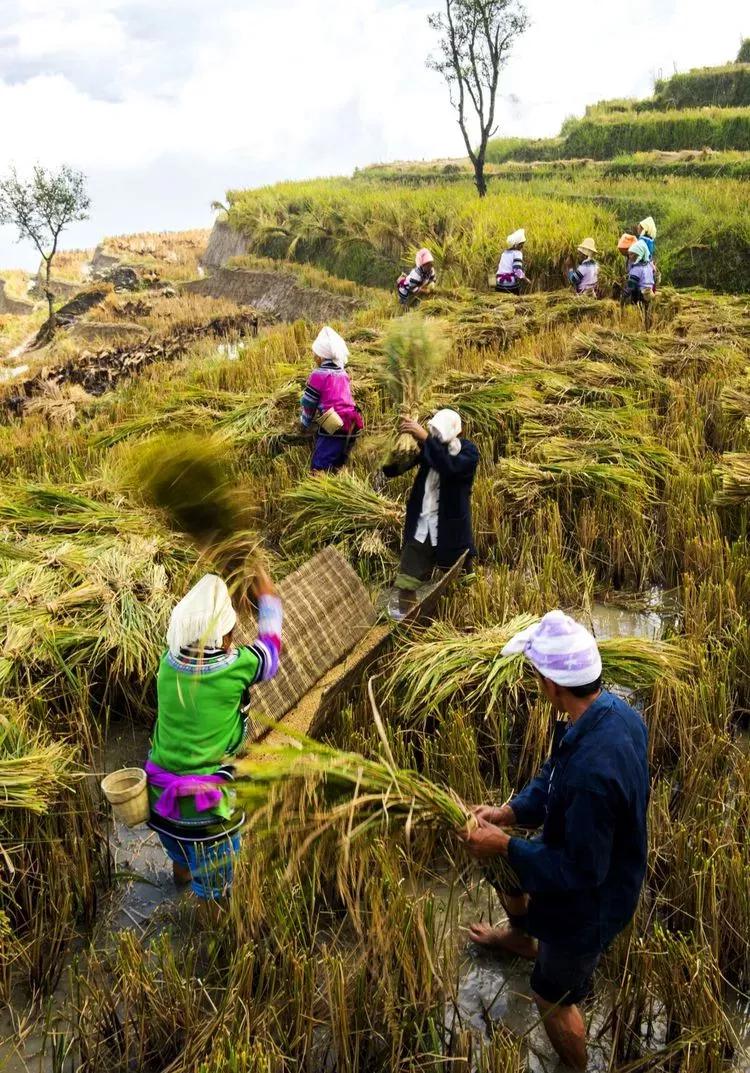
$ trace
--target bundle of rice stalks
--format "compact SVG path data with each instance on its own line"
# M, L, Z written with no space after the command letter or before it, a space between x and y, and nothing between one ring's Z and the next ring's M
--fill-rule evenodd
M80 541L40 536L0 544L0 593L4 627L0 643L0 678L4 691L19 695L29 688L42 693L49 705L66 710L88 698L94 682L124 698L127 704L137 709L157 667L175 590L184 584L185 562L178 547L160 539L88 533Z
M410 315L393 320L388 326L383 342L385 365L382 374L382 379L398 410L399 420L407 419L418 420L421 408L438 374L446 355L448 342L444 330L439 323L416 315ZM395 447L396 456L407 456L415 454L419 448L409 434L398 435Z
M653 494L642 474L626 466L596 461L590 457L580 456L563 460L545 460L543 464L525 463L512 458L499 460L496 470L495 489L516 503L528 506L546 492L559 493L576 492L588 495L599 495L618 501L626 495L638 497L644 500L653 499Z
M92 401L92 397L78 384L59 384L52 382L44 382L41 393L27 400L23 407L24 414L40 414L51 427L63 427L75 424L79 408Z
M0 524L16 532L45 534L112 533L128 532L145 533L153 529L153 518L119 504L115 505L90 498L74 488L49 485L4 482L0 487Z
M249 497L241 493L225 460L226 446L220 439L193 434L181 435L161 435L137 446L126 468L126 481L147 504L162 511L169 526L187 536L224 573L229 573L233 582L239 585L250 580L257 566L260 542L249 526Z
M532 441L529 442L527 425L523 425L523 446L528 447L528 452L524 451L525 456L543 467L568 461L574 463L579 462L594 463L618 467L642 474L653 480L664 478L669 469L674 467L676 460L669 450L653 441L645 438L641 440L624 438L618 441L613 437L605 441L582 440L560 436L551 436L549 430L541 437L532 430Z
M73 769L75 749L61 741L52 740L40 729L32 730L21 712L5 703L0 710L0 829L3 825L3 816L6 810L19 809L38 814L46 813L62 789L69 787L75 776Z
M379 535L386 545L395 544L403 524L404 512L402 505L379 494L365 480L350 474L324 475L307 478L283 496L283 506L288 522L284 531L286 541L290 547L308 550L337 541L361 537L368 533Z
M502 649L513 635L538 621L538 617L522 614L504 623L468 633L461 633L445 623L437 623L427 629L421 639L404 647L396 657L389 684L389 695L398 695L398 712L410 721L419 720L438 711L445 703L460 703L463 708L485 714L500 704L505 707L519 698L521 692L535 689L536 680L530 665L522 655L502 656ZM661 677L676 679L687 671L688 663L684 652L673 643L665 641L647 641L637 638L613 638L599 642L605 681L633 690L649 688Z
M721 477L722 484L715 494L713 502L718 506L741 506L745 504L750 496L750 454L736 453L730 453L723 456L721 462L716 468L716 474Z
M388 822L416 825L427 822L463 832L477 824L471 812L451 790L437 785L413 770L398 768L390 754L384 759L371 759L357 753L341 751L301 735L289 734L285 727L284 735L289 737L289 744L262 748L257 759L251 754L242 759L235 785L240 801L267 820L286 799L276 792L294 781L306 783L310 791L322 788L322 798L315 811L310 811L308 800L292 823L312 832L313 839L341 820L346 826L346 840L353 839ZM289 829L291 819L284 816L284 828Z
M720 403L723 413L733 421L742 421L750 416L750 376L746 376L741 379L727 385L721 390Z

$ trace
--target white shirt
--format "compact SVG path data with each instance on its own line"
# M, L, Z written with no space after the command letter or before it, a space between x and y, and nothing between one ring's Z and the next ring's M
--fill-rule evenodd
M433 548L438 546L438 519L440 488L440 475L437 470L430 467L426 480L421 512L415 532L414 539L419 543L425 543L428 535ZM457 438L448 443L448 451L453 456L459 454L461 449L461 441Z
M426 479L422 508L414 538L418 543L424 543L429 535L432 546L437 548L438 517L440 486L440 476L438 472L431 468Z

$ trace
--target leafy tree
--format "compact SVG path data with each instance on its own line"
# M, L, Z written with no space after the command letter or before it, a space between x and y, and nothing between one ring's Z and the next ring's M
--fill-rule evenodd
M52 263L57 252L60 236L69 224L87 219L90 199L87 193L85 176L64 164L55 172L35 165L31 179L23 181L12 167L7 177L0 182L0 224L12 224L18 229L19 241L31 240L37 248L45 264L45 290L49 311L49 324L54 325L53 296L50 283Z
M506 64L514 42L528 27L528 16L520 0L445 0L445 11L428 16L430 26L441 35L438 55L428 60L428 66L442 75L448 84L451 102L458 114L458 122L475 174L475 183L480 197L486 196L487 188L484 171L488 141L495 132L495 105L500 72ZM479 140L476 149L469 130L473 112L479 125Z
M737 62L742 63L750 63L750 38L745 38L742 43L737 58Z

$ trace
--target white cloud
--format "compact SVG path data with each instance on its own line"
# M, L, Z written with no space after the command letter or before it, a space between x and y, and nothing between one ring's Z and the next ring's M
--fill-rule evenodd
M461 139L440 78L425 69L424 60L435 42L425 17L441 0L280 0L272 5L256 0L174 0L156 5L148 0L4 0L0 8L0 115L2 119L1 171L10 160L24 170L38 159L49 165L67 161L90 175L94 200L92 221L69 236L75 242L134 227L187 226L209 222L208 202L230 186L321 174L344 173L374 160L427 157L462 153ZM528 0L533 26L519 45L501 85L499 115L502 132L538 136L555 133L564 117L603 97L647 94L658 71L725 61L735 54L742 30L750 34L745 0L713 0L710 21L700 0L663 0L635 11L609 0L579 11L556 0ZM19 259L0 232L0 265Z

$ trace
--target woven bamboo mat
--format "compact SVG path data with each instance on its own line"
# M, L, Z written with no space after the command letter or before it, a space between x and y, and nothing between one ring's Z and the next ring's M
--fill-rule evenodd
M279 672L274 680L256 685L251 693L253 711L261 713L262 720L251 721L248 738L255 741L265 733L268 721L280 721L322 677L360 642L375 622L376 612L366 589L352 568L335 548L329 547L315 556L278 585L284 608L283 641ZM256 635L255 622L241 621L237 631L240 643L252 643Z

